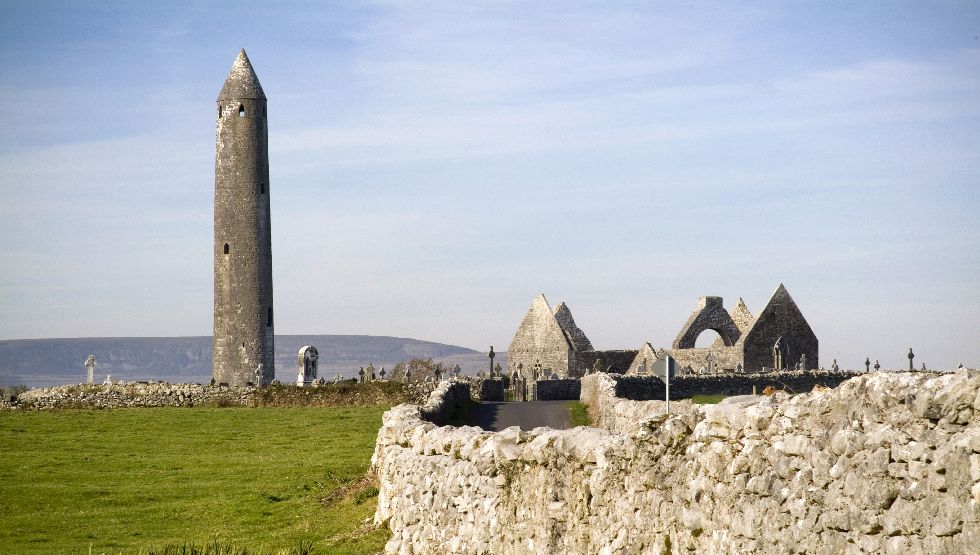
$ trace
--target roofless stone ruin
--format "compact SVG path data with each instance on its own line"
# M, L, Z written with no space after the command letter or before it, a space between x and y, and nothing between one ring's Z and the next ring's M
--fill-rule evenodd
M553 310L543 294L536 296L508 348L508 372L513 373L519 367L541 367L552 370L564 378L580 377L594 371L624 374L647 374L654 362L668 355L676 360L678 368L686 369L688 373L726 373L792 369L815 369L819 367L817 338L784 285L780 283L759 316L753 316L741 297L731 313L723 307L723 298L715 296L701 297L696 308L681 328L669 349L655 349L649 342L634 350L595 350L584 332L577 325L566 303L559 303ZM716 331L719 338L708 348L696 348L695 343L699 335L708 330Z

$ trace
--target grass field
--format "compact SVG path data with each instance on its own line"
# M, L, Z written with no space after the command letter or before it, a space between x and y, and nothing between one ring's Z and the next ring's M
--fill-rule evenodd
M720 402L728 396L720 393L715 395L695 395L691 397L691 401L695 404L716 404Z
M248 553L274 553L314 542L313 553L374 553L382 548L388 532L361 525L374 511L376 490L364 481L349 485L366 473L384 406L329 408L174 408L0 413L0 553L146 553L169 545L219 543L248 549Z
M568 405L570 412L570 423L572 427L583 426L591 426L591 419L588 413L588 406L578 401L570 401Z

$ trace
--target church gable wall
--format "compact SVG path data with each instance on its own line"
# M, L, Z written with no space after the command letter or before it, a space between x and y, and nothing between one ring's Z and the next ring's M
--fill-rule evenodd
M523 365L523 371L527 376L537 362L542 369L549 368L562 376L567 375L571 356L571 348L544 295L537 295L508 347L508 374L516 371L519 363Z
M814 369L819 367L817 338L794 301L781 284L765 308L759 315L752 327L745 335L740 343L743 349L746 370L757 371L775 366L773 347L780 340L783 368L792 368L799 363L802 355L806 355L806 369Z
M724 345L731 346L740 338L741 332L723 306L721 297L708 296L700 299L698 309L693 312L679 333L673 344L673 349L687 349L694 348L698 336L703 332L710 329L716 331L723 339Z

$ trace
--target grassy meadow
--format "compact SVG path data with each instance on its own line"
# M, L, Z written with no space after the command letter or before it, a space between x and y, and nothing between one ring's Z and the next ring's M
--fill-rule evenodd
M313 408L154 408L33 412L0 412L0 554L138 553L160 552L167 546L219 544L254 553L296 552L313 542L313 553L375 553L382 549L388 533L362 524L374 514L376 489L363 477L368 468L384 406Z

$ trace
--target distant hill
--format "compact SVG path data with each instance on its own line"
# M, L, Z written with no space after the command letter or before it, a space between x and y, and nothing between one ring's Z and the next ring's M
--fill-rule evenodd
M89 354L94 354L98 363L95 370L96 380L100 383L108 373L115 379L207 383L211 377L212 345L210 336L191 337L121 338L84 338L0 340L0 385L24 385L42 387L84 381L86 374L84 362ZM372 362L379 371L381 365L389 367L412 358L430 358L450 365L459 364L464 372L471 374L488 366L487 354L461 347L412 339L381 336L347 335L276 335L276 377L285 382L295 379L298 350L305 345L314 345L320 353L320 376L331 377L338 373L347 376L354 376L359 368ZM505 353L496 358L506 367Z

